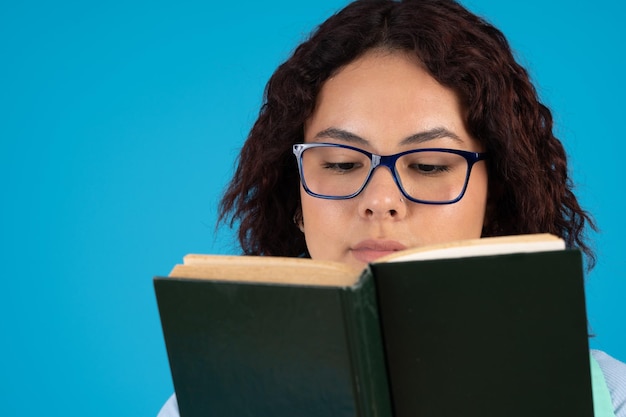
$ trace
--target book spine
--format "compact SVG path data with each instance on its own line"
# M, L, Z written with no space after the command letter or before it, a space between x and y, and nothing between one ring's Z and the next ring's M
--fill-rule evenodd
M392 417L392 412L383 341L378 311L375 285L373 276L369 267L363 273L357 285L342 293L346 333L350 351L353 382L359 417Z

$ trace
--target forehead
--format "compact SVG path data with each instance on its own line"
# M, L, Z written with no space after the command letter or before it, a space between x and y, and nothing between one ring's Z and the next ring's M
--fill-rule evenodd
M452 132L462 139L471 140L465 128L464 114L458 95L452 90L441 85L425 70L417 59L403 52L371 51L342 68L323 85L318 96L315 109L305 125L305 140L312 141L319 132L333 127L351 132L370 141L374 141L376 146L383 146L388 142L397 143L402 139L420 132L442 128Z

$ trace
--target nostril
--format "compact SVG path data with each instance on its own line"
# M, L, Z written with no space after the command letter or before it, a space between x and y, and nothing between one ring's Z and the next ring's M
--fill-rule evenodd
M399 215L398 211L394 209L391 209L386 212L388 213L390 217L395 217ZM374 211L374 210L368 208L368 209L365 210L365 215L369 217L369 216L373 216L375 212Z

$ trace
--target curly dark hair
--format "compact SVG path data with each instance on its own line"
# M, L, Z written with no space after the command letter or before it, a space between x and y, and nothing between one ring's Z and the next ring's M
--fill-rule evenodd
M240 244L245 254L285 256L300 256L307 253L304 237L292 220L300 212L299 178L291 145L303 141L305 122L314 110L317 96L324 82L344 66L372 49L407 52L417 57L431 75L441 84L454 90L460 97L467 110L466 122L470 134L479 141L490 154L488 166L489 183L487 217L482 236L508 235L547 232L563 237L569 247L578 247L586 254L589 266L594 264L595 256L585 238L585 226L595 229L592 217L579 206L568 172L566 154L562 145L552 132L553 122L550 110L540 102L526 70L517 63L503 34L493 26L452 0L356 0L320 25L275 72L267 84L260 113L240 153L237 168L220 204L220 222L238 223Z

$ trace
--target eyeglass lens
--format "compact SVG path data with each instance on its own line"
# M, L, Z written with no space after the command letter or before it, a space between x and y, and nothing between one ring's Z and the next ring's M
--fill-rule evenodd
M398 158L395 165L396 174L402 187L407 195L414 199L433 202L443 202L455 200L462 192L467 178L468 162L463 156L452 153L437 151L420 151L406 154ZM304 180L310 191L316 194L331 197L348 197L358 192L366 182L371 168L371 161L368 155L352 149L337 147L312 147L302 152L302 168Z

